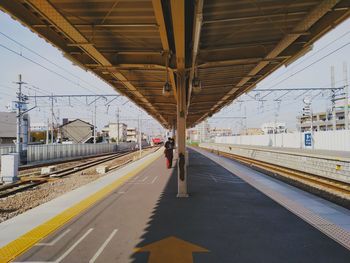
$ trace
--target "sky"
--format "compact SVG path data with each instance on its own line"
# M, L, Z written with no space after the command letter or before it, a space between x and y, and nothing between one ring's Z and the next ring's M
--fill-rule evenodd
M0 107L0 111L7 111L7 106L15 99L17 88L18 75L22 74L22 79L26 84L23 85L23 92L27 95L74 94L117 94L117 92L109 85L92 73L86 71L75 65L69 60L65 58L61 51L16 21L6 14L0 11ZM99 129L109 123L117 121L117 109L119 108L120 121L125 123L131 127L137 127L139 115L141 120L142 130L145 132L157 134L163 133L163 128L146 113L126 98L121 96L112 102L108 109L105 105L107 101L101 98L97 102L97 125ZM67 118L72 119L79 118L92 123L94 104L86 107L86 98L80 99L72 99L70 103L67 99L57 99L54 103L54 111L56 120L61 124L63 118ZM31 123L47 123L47 119L51 117L49 99L37 99L37 107L30 112ZM29 100L29 108L35 105L35 100ZM29 48L37 53L36 54L26 49ZM88 101L88 103L92 102L93 98ZM11 41L9 37L17 42Z
M20 73L25 84L23 90L27 95L72 94L116 94L113 88L93 74L82 69L71 62L56 48L4 13L0 12L0 111L5 111L7 106L14 100L17 86L14 82L18 81L18 77ZM314 44L313 50L287 67L283 66L258 84L256 89L281 88L305 88L330 87L331 81L330 67L334 65L336 86L343 86L343 61L348 63L348 76L350 67L350 19L337 26ZM227 119L227 117L246 117L246 127L260 127L263 123L275 120L285 122L290 130L296 129L296 116L300 113L303 106L302 100L305 96L295 99L299 93L292 92L284 97L279 105L274 100L282 93L274 93L268 96L266 103L259 103L244 95L239 100L251 100L243 102L234 102L209 119L211 127L222 127L231 128L238 131L245 122L240 119ZM149 132L158 133L162 132L161 126L154 121L143 111L123 97L118 97L108 109L104 106L106 101L99 99L97 109L97 124L100 129L109 122L116 122L116 110L120 108L120 119L130 126L137 126L137 118L141 115L143 129ZM57 121L61 122L63 118L79 118L91 122L93 114L94 105L86 106L85 99L70 101L60 99L54 102L54 110ZM37 100L38 107L30 112L32 122L46 122L50 114L50 100ZM312 103L313 112L324 111L331 105L328 92L316 97ZM36 52L36 54L26 49L26 47ZM307 96L313 96L310 92ZM34 105L33 99L30 104ZM9 37L17 42L11 41Z

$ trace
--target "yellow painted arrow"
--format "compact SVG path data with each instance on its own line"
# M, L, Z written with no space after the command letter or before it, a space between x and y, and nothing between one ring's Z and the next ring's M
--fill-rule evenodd
M141 248L136 248L134 252L150 252L150 257L149 255L148 263L193 263L193 259L192 252L210 252L206 249L201 247L180 239L171 236L162 240L152 243Z

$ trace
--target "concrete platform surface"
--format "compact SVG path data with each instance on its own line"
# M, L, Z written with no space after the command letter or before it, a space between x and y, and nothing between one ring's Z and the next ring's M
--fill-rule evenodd
M176 198L177 186L176 169L166 169L164 158L160 158L105 198L16 259L15 262L129 262L139 263L144 262L152 263L199 262L203 263L224 262L277 262L316 262L320 263L339 262L350 263L350 251L260 191L253 187L244 180L223 167L214 160L190 149L189 182L190 198ZM240 166L230 163L239 171ZM271 183L270 192L275 187Z

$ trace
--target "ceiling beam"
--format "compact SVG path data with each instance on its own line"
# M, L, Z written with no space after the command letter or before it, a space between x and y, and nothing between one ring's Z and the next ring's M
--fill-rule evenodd
M165 55L165 59L170 59L170 52L169 43L167 35L167 30L164 18L163 10L161 0L152 0L153 8L158 26L159 31L162 45L164 54ZM168 70L168 76L173 89L174 96L176 101L177 99L176 84L175 82L174 73L171 69L169 72Z
M283 12L275 14L268 14L252 16L248 16L232 18L223 19L211 20L207 20L202 23L205 25L210 24L221 23L225 23L243 21L247 20L262 19L269 19L279 17L284 17L295 15L303 16L304 15L308 13L304 11L300 11L298 12L293 12L283 13Z
M214 68L222 66L222 67L227 66L241 65L245 65L254 64L258 62L263 62L272 63L276 62L278 63L282 60L290 58L290 56L277 56L279 57L269 58L262 57L248 58L240 58L228 60L216 61L211 61L203 63L198 65L198 68L202 69L203 68ZM250 75L253 76L255 75Z
M149 24L143 23L145 24L74 24L75 27L82 27L101 28L112 28L129 27L146 27L157 28L158 26L157 24L151 23L147 23ZM54 27L53 25L47 24L34 24L33 27L36 28Z
M187 108L188 110L191 101L192 89L192 82L195 76L196 71L197 57L199 49L200 37L202 25L203 17L203 0L197 0L196 3L195 10L195 14L193 28L193 33L192 31L193 37L192 57L192 61L190 72L189 84L188 97L187 104Z
M237 49L255 48L259 47L266 48L266 46L274 46L279 41L275 40L277 41L265 41L253 43L254 42L240 43L235 44L220 46L221 45L217 45L214 47L208 46L203 48L202 46L200 50L201 53L208 52L214 52L227 51ZM293 44L303 45L307 43L306 41L298 41Z
M174 38L176 53L176 61L177 69L181 71L185 70L185 4L184 0L171 0L171 8L172 20L173 24Z
M73 43L89 43L88 39L79 32L61 13L57 11L55 7L47 0L27 0L28 4L46 19L53 25ZM166 120L162 116L158 115L159 113L145 97L128 81L124 75L117 71L112 73L114 77L123 82L123 84L135 97L146 105L145 109L147 109L152 115L156 115L162 123L166 123ZM104 57L93 45L81 45L80 48L98 64L104 66L108 67L112 66L109 60Z
M279 41L273 49L266 55L265 59L261 61L248 73L246 77L242 78L240 82L231 90L222 97L222 101L226 101L228 99L237 91L237 86L238 88L242 87L250 81L252 77L261 71L261 70L271 63L268 61L277 57L294 42L304 33L302 32L307 32L311 27L314 24L328 12L332 10L336 4L337 4L342 0L328 0L326 1L322 1L302 20L291 30L292 34L288 34ZM203 120L211 114L219 109L222 103L223 102L218 102L204 115L198 120L198 122ZM249 87L245 88L245 92L255 87L256 80L253 84L249 84Z

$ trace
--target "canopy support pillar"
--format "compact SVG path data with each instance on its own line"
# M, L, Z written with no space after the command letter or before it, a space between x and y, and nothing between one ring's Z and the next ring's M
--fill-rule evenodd
M178 192L177 197L188 197L187 180L187 175L186 152L186 119L187 111L186 113L187 108L186 99L186 81L185 70L180 70L177 75L177 93L178 97L177 104L177 141L178 149L177 147L178 160L177 164L178 172Z

